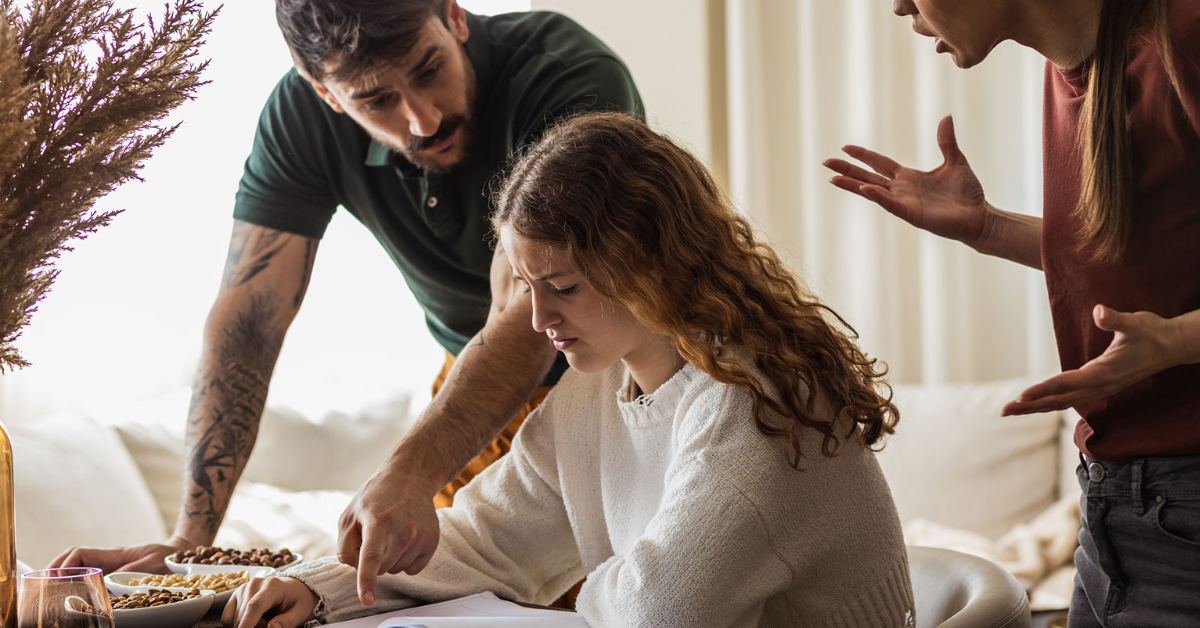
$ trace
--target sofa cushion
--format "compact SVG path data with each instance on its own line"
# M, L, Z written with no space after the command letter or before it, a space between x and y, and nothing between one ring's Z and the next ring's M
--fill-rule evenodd
M1032 383L1023 379L980 384L938 385L895 385L895 402L902 416L896 432L878 457L891 488L903 524L919 518L978 533L994 540L1021 523L1032 519L1055 501L1059 482L1060 453L1059 440L1060 413L1003 418L1000 413L1004 406Z
M410 398L404 395L356 408L351 412L331 409L315 417L285 406L273 405L265 409L254 451L245 469L243 480L268 484L292 491L315 490L355 492L374 472L399 442L412 423L409 410Z
M1068 409L1062 413L1059 437L1060 459L1059 474L1060 472L1058 497L1071 497L1078 499L1082 491L1075 471L1080 463L1080 452L1074 443L1074 436L1076 425L1081 419L1080 415L1073 409Z
M167 533L157 507L136 465L114 431L87 419L71 416L58 416L16 426L9 434L13 440L17 555L32 567L42 568L70 545L108 547L165 539Z
M182 495L185 419L190 400L190 390L180 389L166 395L119 407L101 409L93 413L97 421L114 427L141 472L163 520L169 530L173 530L179 511Z
M306 560L336 553L339 517L353 496L353 492L335 491L313 491L293 492L269 485L242 480L235 491L224 521L218 533L215 544L221 547L249 548L266 547L277 550L287 548L304 556Z
M290 491L318 490L354 492L370 476L408 429L410 398L406 395L395 395L388 399L347 412L329 410L319 417L311 417L291 408L270 406L264 412L255 447L239 484L253 482L272 485ZM173 528L182 496L182 476L184 464L184 423L190 400L190 390L182 389L167 395L122 407L97 410L94 414L99 422L114 426L143 474L165 522Z

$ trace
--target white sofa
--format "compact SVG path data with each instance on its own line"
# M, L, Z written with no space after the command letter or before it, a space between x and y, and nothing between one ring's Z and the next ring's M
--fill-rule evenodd
M32 566L42 567L68 545L108 546L165 539L174 524L182 494L183 424L189 402L189 390L180 391L135 405L53 417L8 427L14 446L18 558ZM310 419L288 409L272 407L265 412L255 450L232 501L216 543L234 547L285 547L311 557L334 553L337 519L357 488L366 480L410 425L409 398L401 397L348 414L332 413Z
M880 455L911 545L939 545L988 557L1011 569L1028 586L1050 574L1059 584L1038 607L1064 607L1070 578L1059 569L1077 530L1077 512L1070 509L1078 490L1072 470L1078 460L1070 437L1073 421L1057 413L1027 417L999 417L999 409L1031 382L1005 381L955 386L896 386L896 401L902 412L898 432ZM183 418L189 401L186 390L140 404L10 426L15 451L18 558L39 568L70 544L106 546L165 539L180 502ZM411 423L408 399L399 399L349 415L333 414L311 420L287 409L268 408L254 452L216 543L224 546L289 548L310 557L334 553L337 519L357 487L364 481Z

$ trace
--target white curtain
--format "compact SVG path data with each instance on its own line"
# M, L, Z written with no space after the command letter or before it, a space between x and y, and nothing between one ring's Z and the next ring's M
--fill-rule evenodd
M885 0L726 0L730 188L735 199L817 291L860 332L862 346L891 366L894 381L935 383L1043 376L1058 369L1042 274L915 230L868 201L834 188L821 161L839 155L842 144L863 144L912 167L929 170L942 163L935 130L943 115L954 113L960 145L980 178L991 203L1006 210L1041 215L1041 57L1010 42L1001 45L984 64L968 72L957 69L947 55L935 55L933 42L910 31L910 19L896 17Z

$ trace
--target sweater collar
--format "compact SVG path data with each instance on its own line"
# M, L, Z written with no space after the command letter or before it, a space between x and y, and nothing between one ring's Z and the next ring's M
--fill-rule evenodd
M634 397L631 392L636 389L631 373L623 367L622 384L615 394L623 419L633 427L648 427L674 418L675 412L682 400L684 393L695 378L702 373L689 361L655 392Z

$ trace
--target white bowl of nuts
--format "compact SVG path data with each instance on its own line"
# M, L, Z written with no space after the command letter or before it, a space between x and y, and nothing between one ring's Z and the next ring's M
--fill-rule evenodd
M166 557L165 563L172 572L186 574L205 574L245 570L252 567L272 567L281 571L301 562L304 557L285 548L276 552L266 549L241 550L202 546L194 549L175 553Z
M208 612L216 597L211 590L147 589L146 591L110 597L116 628L190 628Z
M231 596L234 590L252 578L263 578L275 575L276 569L269 567L249 567L237 572L228 571L208 574L171 574L167 575L136 572L119 572L110 574L105 577L106 588L112 593L117 595L143 593L152 588L178 592L186 592L193 589L210 590L215 594L214 605L218 608L222 608Z

